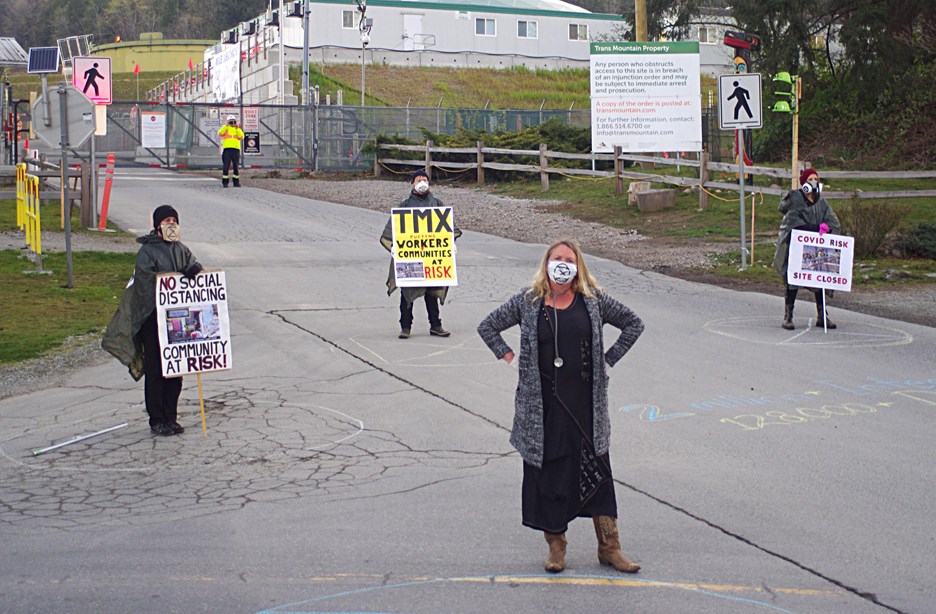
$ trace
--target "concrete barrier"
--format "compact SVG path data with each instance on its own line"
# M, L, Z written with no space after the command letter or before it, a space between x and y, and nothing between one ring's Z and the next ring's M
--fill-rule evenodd
M675 207L675 190L669 189L658 189L656 190L649 190L636 193L636 201L639 210L645 212L652 212Z

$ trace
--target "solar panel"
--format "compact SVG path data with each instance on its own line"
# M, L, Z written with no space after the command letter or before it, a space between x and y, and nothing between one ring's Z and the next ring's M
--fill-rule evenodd
M29 55L27 73L57 73L59 69L59 51L57 47L40 47L38 48L30 48Z

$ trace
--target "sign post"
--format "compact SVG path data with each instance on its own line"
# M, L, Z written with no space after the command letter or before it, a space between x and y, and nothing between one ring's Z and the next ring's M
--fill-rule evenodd
M50 94L45 98L39 98L32 109L34 114L47 105L51 111L48 126L43 122L36 122L35 133L51 147L61 147L62 195L64 212L67 268L67 288L73 288L71 240L71 219L70 192L68 181L68 149L81 147L94 132L94 104L79 91L72 86L64 84L60 84L55 95ZM81 188L88 189L88 185Z
M744 129L762 128L762 103L761 76L757 72L748 74L732 74L720 75L718 79L719 114L719 127L724 130L731 129L736 130L735 139L738 145L739 183L740 237L741 271L747 268L746 226L745 221L744 152L744 139L742 133Z
M111 58L107 57L92 56L88 57L77 56L72 59L73 71L72 77L74 86L79 89L96 105L110 105L112 101L112 89ZM95 141L92 136L91 143L91 182L90 201L92 205L92 222L97 216L97 197L98 171L96 159ZM103 122L106 127L106 111L103 115Z

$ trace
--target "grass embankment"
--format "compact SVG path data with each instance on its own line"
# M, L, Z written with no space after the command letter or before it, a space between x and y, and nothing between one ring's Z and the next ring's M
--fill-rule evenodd
M550 207L550 211L564 214L583 220L628 230L633 229L646 236L676 240L738 243L740 235L739 202L737 192L716 191L711 193L706 210L699 210L699 193L678 188L675 208L657 212L642 212L634 206L627 206L627 196L615 197L613 179L552 178L548 192L541 193L539 179L497 184L497 193L520 198L559 200L562 204ZM782 216L777 209L780 197L768 196L762 198L754 196L755 228L754 262L746 271L739 271L740 251L711 256L714 274L738 281L774 283L777 279L772 264L777 233ZM926 275L936 272L936 262L924 259L905 259L877 257L855 260L852 284L888 286L909 283L936 283L936 279ZM826 188L844 191L856 190L875 191L899 190L929 187L924 181L900 180L840 180ZM909 225L936 219L936 198L915 198L889 201L911 205L911 211L905 223ZM745 205L746 217L745 232L749 248L751 232L751 198L750 187ZM848 205L847 201L834 200L829 203L835 210ZM669 188L674 187L663 183L653 183L652 188ZM662 171L669 175L673 170Z
M24 273L36 270L36 266L24 256L26 250L0 250L0 365L36 357L59 347L70 337L101 332L115 311L123 290L133 272L135 253L73 252L73 288L67 288L67 266L65 252L43 253L43 269L52 274ZM15 230L15 202L0 200L0 230ZM59 231L58 205L43 205L41 227L48 231Z
M367 104L372 106L470 108L514 109L518 110L561 109L586 110L590 108L590 73L588 69L530 70L522 67L503 69L428 67L405 67L382 65L367 65L365 71ZM358 63L310 67L310 86L319 85L322 101L329 94L334 102L339 89L343 90L343 100L345 105L360 105L361 68ZM702 103L706 103L709 90L717 88L714 78L704 75L701 80ZM301 91L301 75L297 66L290 71L295 93Z

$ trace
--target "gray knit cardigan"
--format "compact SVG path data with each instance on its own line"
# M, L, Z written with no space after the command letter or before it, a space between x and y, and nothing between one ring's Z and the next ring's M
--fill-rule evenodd
M537 318L543 301L524 289L484 318L477 328L479 335L499 360L511 350L500 333L515 325L520 324L519 379L515 397L515 411L510 442L526 462L537 467L542 467L544 437L542 392L539 372ZM600 455L608 452L610 443L610 420L608 408L608 378L604 365L613 367L630 349L644 330L642 320L629 309L601 291L595 291L593 298L583 296L591 320L592 334L594 441L596 453ZM602 328L604 324L609 324L621 330L621 334L608 351L604 351Z

